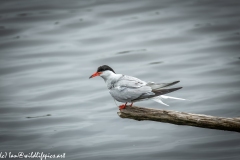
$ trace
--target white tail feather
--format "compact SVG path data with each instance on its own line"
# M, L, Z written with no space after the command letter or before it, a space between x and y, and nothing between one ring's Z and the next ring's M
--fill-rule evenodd
M187 100L182 98L172 97L163 95L159 96L164 99L170 99L183 100Z
M163 102L162 101L160 96L155 97L151 98L153 100L164 105L168 106L170 105L168 105Z
M150 98L153 100L164 105L168 106L170 106L166 104L161 100L164 99L170 99L183 100L187 100L185 99L174 97L167 96L163 95L161 95L156 97Z

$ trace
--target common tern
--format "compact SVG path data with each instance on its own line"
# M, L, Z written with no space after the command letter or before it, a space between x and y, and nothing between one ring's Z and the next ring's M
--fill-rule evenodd
M103 65L99 67L98 66L97 72L96 72L89 77L89 79L98 76L102 77L106 83L108 88L109 92L114 99L125 104L119 106L120 111L126 107L127 103L131 103L130 107L131 106L132 106L134 102L150 99L151 99L158 102L168 106L168 105L162 102L162 99L168 99L168 98L172 99L185 100L185 99L167 96L163 95L180 89L183 87L171 88L165 88L171 86L181 81L175 81L171 83L162 83L146 82L134 77L129 76L121 74L116 74L114 70L110 67L107 65Z

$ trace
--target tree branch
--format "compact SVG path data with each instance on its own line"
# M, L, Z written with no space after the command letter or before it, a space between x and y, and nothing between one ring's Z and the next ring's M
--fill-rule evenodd
M197 127L208 128L222 130L233 131L240 132L240 117L234 118L217 117L200 114L195 114L182 112L166 110L162 110L145 108L133 106L132 107L128 106L126 106L126 108L121 110L118 114L121 118L128 118L140 121L143 120L148 120L162 122L175 124L180 125L196 126Z

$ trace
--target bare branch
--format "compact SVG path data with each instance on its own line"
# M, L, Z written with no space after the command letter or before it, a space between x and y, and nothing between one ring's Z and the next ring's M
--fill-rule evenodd
M128 118L141 121L142 120L148 120L162 122L175 124L180 125L196 126L197 127L208 128L222 130L233 131L240 132L240 117L233 118L217 117L200 114L195 114L182 112L166 110L162 110L146 108L139 107L133 106L134 107L126 106L126 108L121 110L118 114L121 118Z

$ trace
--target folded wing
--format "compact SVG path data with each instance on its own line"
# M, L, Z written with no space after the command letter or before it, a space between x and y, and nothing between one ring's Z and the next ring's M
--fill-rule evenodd
M155 83L153 82L147 83L141 80L134 77L123 75L119 80L114 83L114 87L110 90L109 91L112 96L118 101L123 102L134 102L143 100L151 98L165 94L175 91L182 88L182 87L175 88L171 88L169 89L165 88L173 85L179 82L180 81L176 81L171 83Z
M123 102L132 102L133 99L137 99L139 97L143 95L154 95L154 94L152 91L151 93L152 89L151 87L146 85L146 82L145 82L134 77L123 75L118 81L114 83L114 87L110 90L109 91L112 96L118 101Z
M153 90L157 90L165 87L168 87L180 82L181 81L175 81L171 83L160 83L148 82L146 85L151 87Z

